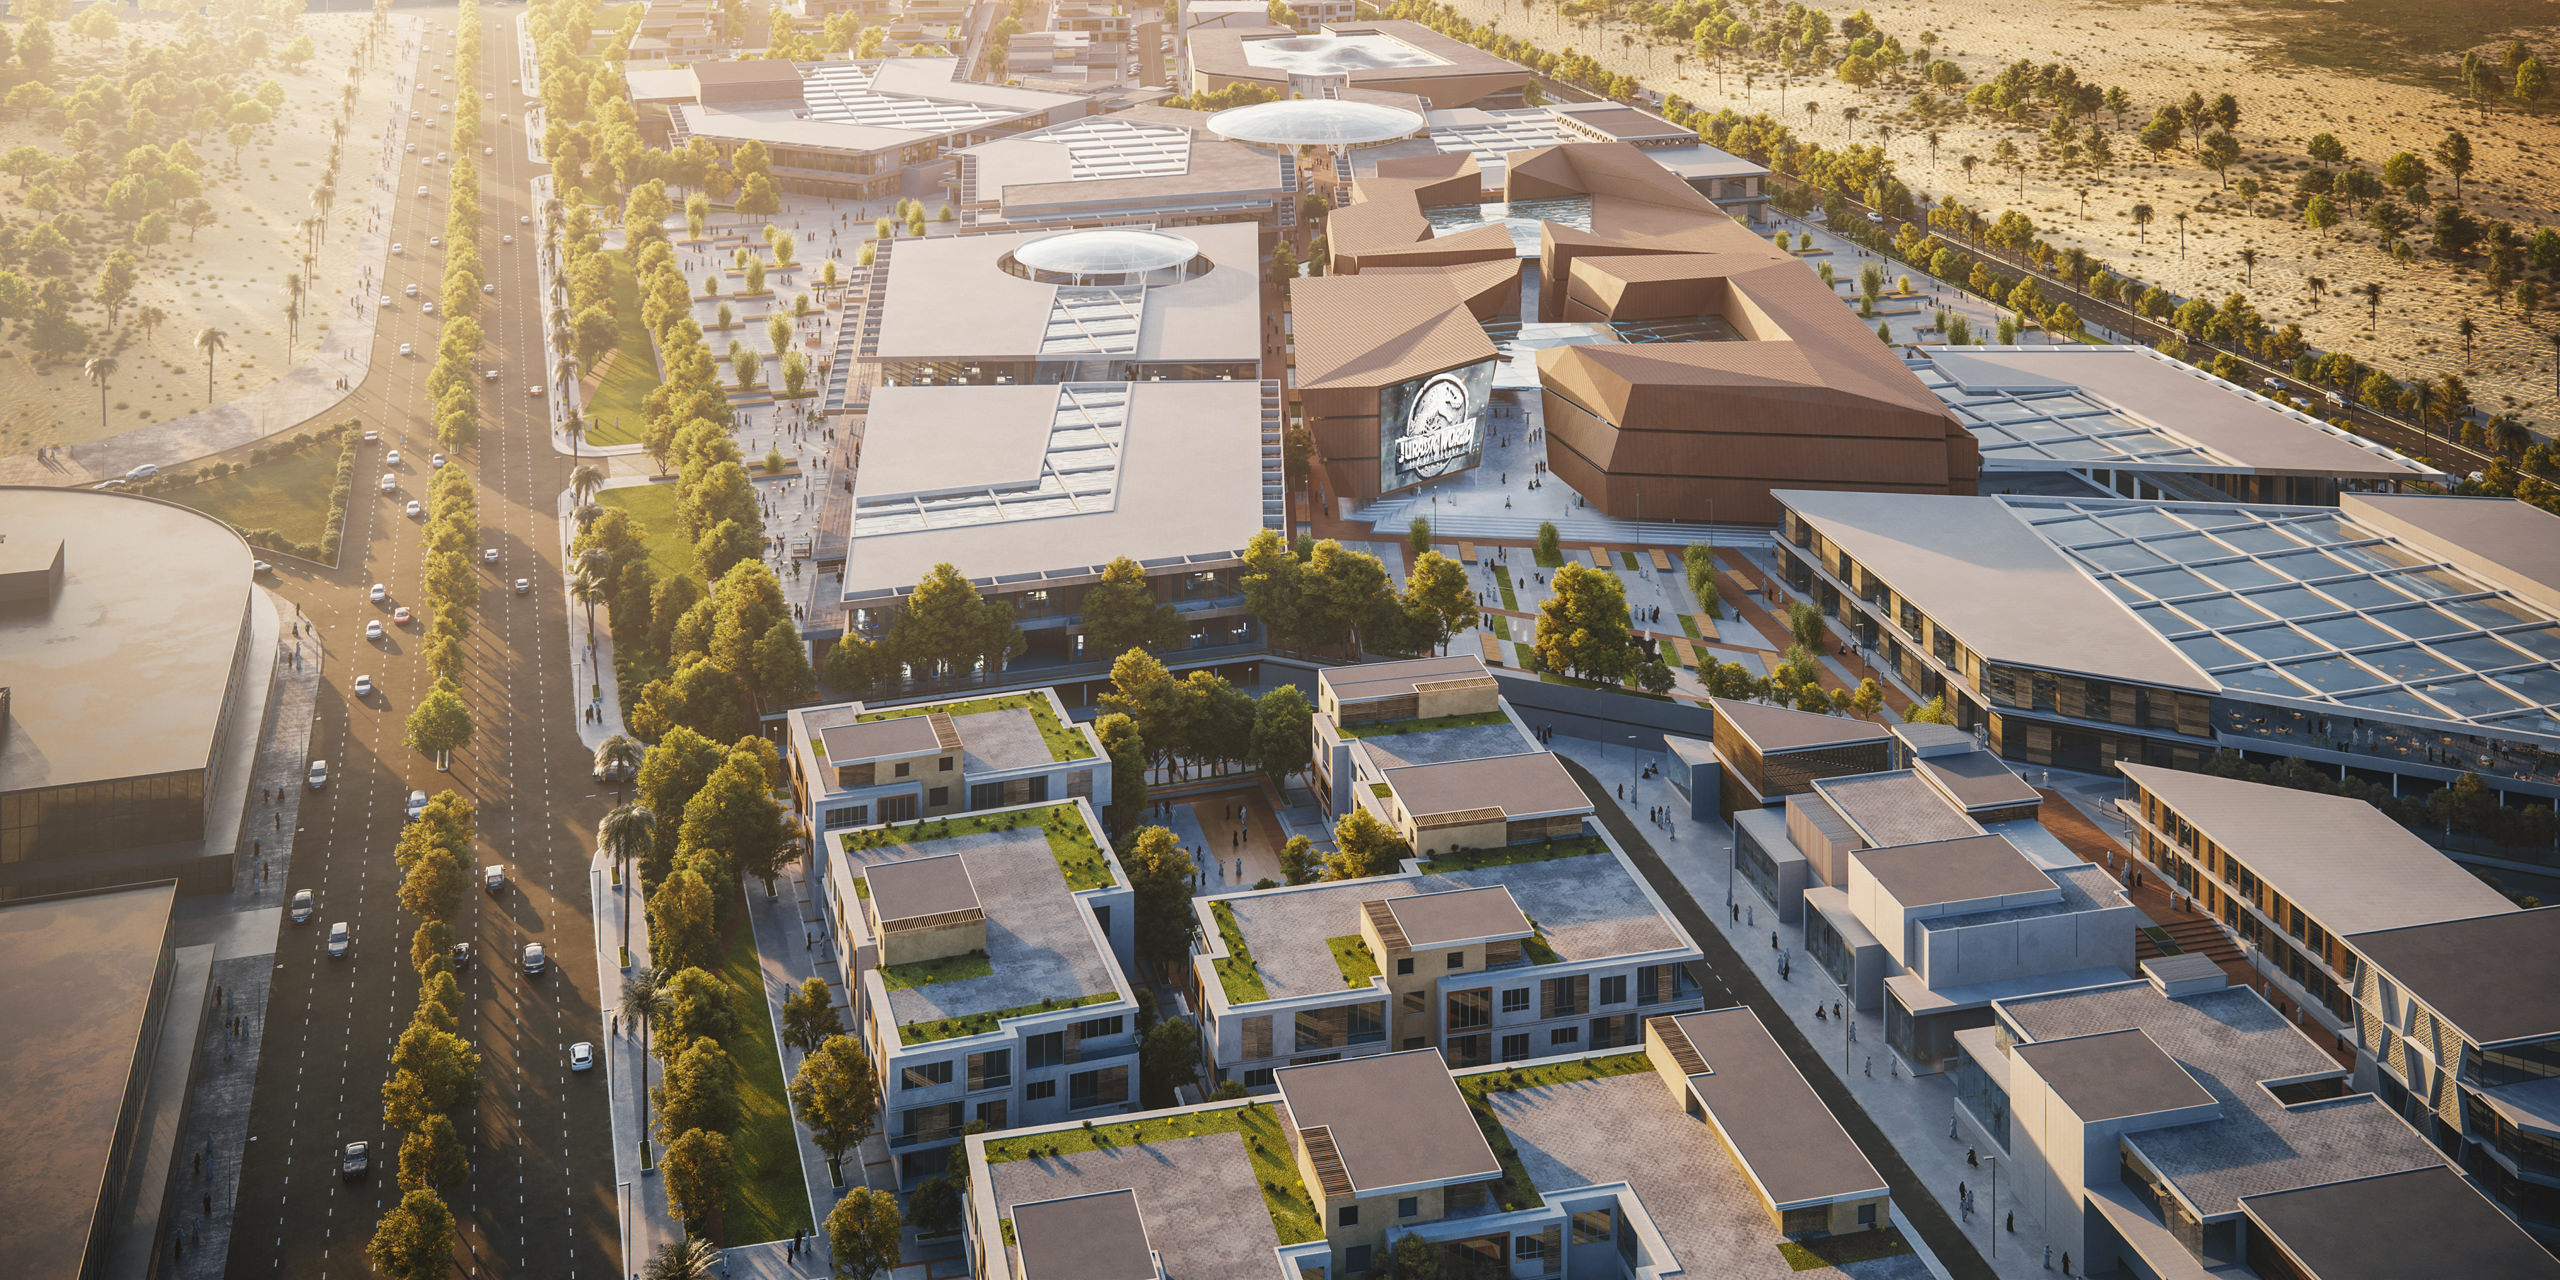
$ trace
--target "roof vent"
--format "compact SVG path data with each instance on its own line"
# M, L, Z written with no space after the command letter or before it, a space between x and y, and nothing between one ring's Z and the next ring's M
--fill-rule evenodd
M2229 977L2217 962L2200 953L2186 953L2145 960L2141 966L2144 977L2165 997L2177 999L2221 990L2229 986Z

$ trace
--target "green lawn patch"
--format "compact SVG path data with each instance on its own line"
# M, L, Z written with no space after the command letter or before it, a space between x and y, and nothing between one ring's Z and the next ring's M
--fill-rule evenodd
M1249 948L1242 936L1230 904L1216 901L1211 908L1228 956L1214 962L1223 990L1231 1005L1259 1002L1269 998L1267 989L1254 965Z
M636 283L628 253L619 249L597 251L612 272L611 309L618 320L614 351L585 406L586 441L600 446L644 442L643 401L661 383L652 337L644 324Z
M1046 698L1028 694L1009 694L935 706L894 708L864 714L858 719L862 722L900 718L940 711L955 717L1005 710L1019 710L1029 713L1038 725L1055 763L1066 763L1096 756L1083 737L1057 715Z
M1881 1229L1815 1238L1802 1241L1781 1241L1779 1250L1794 1272L1843 1267L1859 1262L1909 1254L1913 1251L1897 1226Z
M1682 613L1678 616L1688 639L1698 642L1704 638L1693 614Z
M341 440L327 440L189 487L167 490L162 496L221 520L242 531L270 530L282 539L319 546L328 540L331 491L341 456L356 438L352 433Z
M1640 569L1636 556L1630 551L1622 550L1618 552L1623 568L1632 571L1636 571Z
M1002 1020L1034 1013L1073 1008L1116 1000L1117 993L1099 993L1061 1000L1053 998L1036 1003L989 1012L900 1025L899 1030L902 1045L909 1046L982 1034L996 1030Z
M1511 638L1506 617L1496 614L1486 614L1485 618L1489 628L1498 639L1507 641Z
M1535 564L1542 568L1559 568L1565 563L1566 553L1560 548L1552 555L1541 549L1533 546L1532 551Z
M1524 642L1515 642L1516 665L1522 670L1530 670L1533 665L1533 650L1531 644Z
M1071 803L1054 803L1043 807L1018 809L996 814L954 815L923 823L887 826L846 833L842 838L846 849L867 849L927 842L953 836L1014 830L1035 825L1041 826L1070 892L1111 887L1116 882L1099 840ZM867 892L867 878L858 882Z
M683 540L681 524L677 517L677 492L673 484L651 484L600 489L595 498L602 507L622 510L643 526L644 540L652 570L660 582L676 576L698 576L693 548Z
M1289 1245L1323 1239L1316 1211L1297 1169L1290 1138L1282 1132L1275 1106L1259 1101L1242 1105L1007 1138L987 1140L984 1150L990 1164L1230 1133L1243 1140L1280 1244Z
M1509 845L1492 848L1456 848L1420 864L1422 872L1432 874L1477 870L1492 867L1534 863L1594 855L1606 851L1606 846L1598 836L1584 835L1564 839Z
M1328 938L1328 945L1348 987L1357 988L1368 986L1373 978L1380 976L1382 972L1364 938L1359 934Z
M1492 1094L1526 1088L1542 1087L1628 1074L1651 1069L1647 1056L1639 1052L1512 1070L1496 1071L1458 1077L1458 1083L1483 1134L1500 1161L1504 1175L1496 1194L1504 1211L1542 1207L1543 1198L1530 1179L1514 1147L1486 1099Z
M729 939L720 977L754 1001L757 1008L742 1023L742 1033L725 1046L736 1070L742 1118L732 1138L738 1177L723 1218L725 1242L733 1246L775 1240L812 1228L807 1187L787 1098L773 1021L764 1007L764 983L752 931L742 920Z
M1505 566L1496 570L1503 608L1507 611L1515 612L1519 611L1515 595L1513 579Z
M1340 733L1347 738L1365 738L1390 736L1457 728L1475 727L1507 722L1508 717L1499 709L1491 711L1458 715L1397 720L1340 726Z
M983 950L900 965L878 967L887 989L911 989L993 975L991 960Z

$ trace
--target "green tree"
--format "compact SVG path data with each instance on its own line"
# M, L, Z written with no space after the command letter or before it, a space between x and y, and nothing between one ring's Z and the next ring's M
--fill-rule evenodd
M1322 877L1323 861L1315 852L1312 841L1304 835L1292 835L1285 843L1280 855L1281 865L1288 884L1297 885L1313 883Z
M1251 736L1253 761L1275 788L1285 788L1287 777L1306 767L1310 758L1312 709L1304 695L1293 685L1283 685L1268 691L1256 700ZM1116 790L1120 780L1116 768L1113 779Z
M692 1040L683 1051L665 1064L656 1099L659 1112L656 1130L661 1140L670 1144L688 1130L699 1129L726 1134L737 1128L742 1112L736 1067L720 1042L708 1036Z
M1714 551L1711 545L1702 542L1690 544L1683 550L1683 563L1690 589L1704 614L1711 619L1721 619L1720 590L1714 567Z
M807 656L807 648L789 620L776 619L757 643L752 664L753 683L763 701L770 706L784 706L807 701L815 695L815 675Z
M1413 554L1418 556L1429 551L1432 544L1432 535L1430 523L1427 517L1417 516L1410 523L1408 531L1408 548Z
M1096 734L1111 762L1113 800L1103 817L1115 839L1129 831L1146 810L1148 793L1146 749L1134 719L1127 714L1116 712L1099 717L1094 724Z
M718 963L718 943L713 895L708 885L689 867L671 871L646 900L652 956L660 966L679 970Z
M2236 139L2226 130L2218 129L2204 136L2199 145L2197 153L2199 163L2216 173L2225 189L2229 187L2228 170L2239 161L2241 151Z
M1134 647L1155 648L1171 641L1179 624L1173 606L1159 601L1142 565L1123 555L1105 565L1100 581L1088 589L1079 608L1088 652L1120 654Z
M1454 634L1474 624L1478 615L1477 595L1462 566L1435 551L1422 551L1408 574L1404 600L1408 615L1426 621L1430 627L1429 644L1435 648L1446 644Z
M453 1125L447 1117L440 1115L431 1118L426 1125L408 1134L399 1149L398 1184L404 1192L428 1191L460 1182L469 1173L468 1161Z
M654 815L682 815L688 803L725 759L727 752L694 730L680 726L671 730L647 751L636 780L636 801ZM652 856L643 874L644 883L655 884L672 864L680 842L680 821L657 820L653 823Z
M455 940L451 926L442 919L429 919L421 924L413 936L411 959L414 972L422 979L436 973L449 971L451 963L450 952Z
M703 1234L712 1216L723 1206L738 1180L731 1140L724 1135L699 1129L688 1130L667 1146L660 1166L671 1207L675 1209L689 1234Z
M1541 522L1536 533L1536 552L1538 563L1551 564L1561 561L1560 533L1552 522Z
M1823 647L1826 635L1826 624L1821 610L1809 603L1799 601L1790 604L1787 615L1789 633L1794 642L1810 650L1818 651Z
M1366 808L1355 808L1336 822L1335 833L1337 851L1325 856L1326 878L1330 880L1352 880L1393 873L1411 853L1411 849L1396 831L1382 822Z
M1544 668L1611 683L1622 681L1633 669L1637 654L1623 586L1613 573L1576 563L1567 563L1549 578L1552 595L1542 603L1533 647Z
M875 1280L900 1262L902 1218L894 1194L858 1187L841 1199L825 1219L824 1227L830 1248L831 1274L841 1280Z
M788 1089L795 1115L810 1128L812 1139L827 1155L836 1182L842 1183L841 1160L873 1132L878 1116L879 1087L871 1061L856 1041L840 1033L825 1038L804 1057Z
M652 1025L655 1033L654 1050L659 1059L669 1061L681 1055L695 1040L707 1039L734 1044L743 1032L746 995L711 970L686 967L660 979L660 989L665 997L665 1006ZM755 1009L755 1016L765 1017L761 1003Z
M918 670L940 676L966 675L982 666L991 674L1002 669L1002 664L1023 651L1024 643L1009 605L982 599L974 586L950 564L936 564L914 590L891 626L888 642L892 652Z
M388 1280L440 1280L452 1268L455 1239L454 1220L448 1207L431 1189L406 1190L399 1204L385 1214L366 1247L366 1257Z
M812 976L785 1000L782 1014L784 1043L798 1049L804 1054L814 1053L826 1040L843 1032L842 1017L835 1011L831 989L823 978Z
M461 1036L428 1026L412 1024L396 1040L390 1062L395 1072L412 1075L423 1088L430 1110L440 1113L450 1112L468 1102L478 1086L480 1057Z
M435 756L438 770L449 769L452 752L466 746L472 738L474 725L470 710L457 693L441 683L412 710L406 721L404 743L411 748Z
M2465 134L2458 130L2448 130L2432 149L2437 165L2454 179L2454 199L2461 199L2463 179L2474 166L2474 158L2471 143Z
M1158 1022L1143 1037L1140 1053L1142 1107L1152 1110L1176 1105L1178 1088L1197 1082L1199 1075L1199 1032L1189 1021L1181 1018L1169 1018Z
M2321 231L2324 235L2337 225L2340 219L2336 205L2328 195L2315 195L2304 206L2304 222L2315 230Z
M2389 158L2382 168L2382 181L2388 188L2402 192L2415 199L2422 194L2431 175L2430 168L2425 160L2410 152L2400 152Z
M403 908L422 917L433 919L449 917L457 911L469 884L469 872L456 852L440 848L428 850L409 865L398 890L398 899Z
M1141 961L1154 973L1181 962L1188 951L1195 923L1189 903L1195 888L1195 866L1192 856L1178 843L1172 832L1158 825L1141 829L1121 852L1122 867L1128 872L1134 899L1136 945Z

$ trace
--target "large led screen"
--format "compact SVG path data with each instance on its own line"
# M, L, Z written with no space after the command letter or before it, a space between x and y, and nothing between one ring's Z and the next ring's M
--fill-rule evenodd
M1484 422L1497 361L1485 362L1391 385L1380 390L1380 436L1381 493L1392 492L1478 466L1482 460Z

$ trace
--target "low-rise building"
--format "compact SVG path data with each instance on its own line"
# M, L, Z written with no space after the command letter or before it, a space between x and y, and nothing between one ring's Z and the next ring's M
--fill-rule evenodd
M1698 134L1649 111L1608 100L1588 102L1547 102L1515 108L1447 107L1427 112L1427 137L1353 154L1348 163L1353 176L1370 176L1383 161L1424 155L1467 155L1476 161L1479 175L1478 202L1506 199L1509 156L1554 146L1590 142L1623 142L1643 150L1648 157L1732 216L1756 227L1767 223L1768 167L1701 142Z
M1185 31L1190 93L1213 93L1238 85L1256 85L1286 97L1320 95L1297 91L1320 87L1382 90L1419 96L1434 107L1461 107L1489 101L1497 105L1518 105L1522 88L1535 78L1530 69L1413 21L1383 20L1326 25L1314 33L1275 26L1231 26L1206 21Z
M903 1181L938 1172L970 1123L992 1130L1114 1114L1131 1109L1137 1094L1136 1001L1126 973L1133 964L1134 909L1128 881L1086 800L1076 799L964 813L897 826L872 826L826 833L822 898L828 937L849 976L847 996L857 1034L875 1066L882 1092L881 1128Z
M1461 1067L1623 1047L1638 1043L1642 1017L1697 1007L1701 989L1691 968L1703 955L1596 821L1578 835L1408 860L1397 874L1202 897L1193 903L1201 925L1188 973L1214 1083L1235 1079L1254 1089L1270 1085L1274 1071L1294 1064L1431 1047Z
M1221 138L1206 128L1207 113L1141 105L983 144L956 153L957 208L963 228L1020 230L1110 226L1185 227L1206 223L1245 222L1274 231L1294 226L1299 190L1296 159Z
M1922 1280L1931 1266L1898 1234L1858 1242L1859 1232L1895 1230L1884 1181L1752 1014L1740 1008L1648 1019L1641 1043L1607 1055L1566 1055L1452 1074L1435 1051L1419 1050L1282 1069L1275 1096L1158 1111L1100 1125L971 1137L966 1241L974 1274L1008 1280L1121 1275L1146 1280L1142 1256L1168 1276L1334 1280L1376 1273L1418 1239L1445 1275L1723 1277L1746 1280ZM1115 1270L1055 1271L1066 1257L1106 1259Z
M1106 808L1111 802L1110 760L1089 727L1072 721L1052 690L1044 689L878 708L855 702L792 709L789 713L788 769L808 827L815 834L1030 803L1082 799Z
M2345 940L2352 935L2516 911L2504 896L2363 800L2120 761L2132 793L2116 803L2137 833L2136 854L2237 941L2252 964L2334 1032L2345 1032L2353 1017L2354 957Z
M1997 1001L1997 1025L1962 1031L1956 1093L1965 1139L2000 1159L2002 1201L1988 1205L1995 1218L2013 1203L2039 1220L2079 1275L2194 1276L2250 1271L2269 1280L2472 1274L2531 1277L2560 1275L2556 1262L2446 1166L2445 1157L2373 1095L2349 1092L2348 1071L2250 988L2230 986L2219 968L2201 957L2179 956L2145 963L2146 980ZM2381 1250L2363 1260L2337 1246L2341 1233ZM2335 1217L2351 1205L2366 1216L2349 1227ZM2487 1270L2450 1270L2456 1255ZM2397 1268L2369 1265L2385 1257L2402 1260Z
M1886 726L1860 719L1814 713L1735 699L1712 699L1715 721L1711 753L1717 766L1717 816L1732 822L1750 811L1783 805L1787 797L1804 793L1819 779L1881 772L1891 767L1893 734Z
M1443 814L1481 824L1493 817L1441 807L1455 795L1463 809L1500 805L1508 816L1500 839L1488 831L1470 832L1474 843L1511 844L1513 818L1528 824L1515 833L1524 840L1579 828L1579 821L1561 822L1565 815L1591 812L1587 798L1568 797L1555 785L1563 773L1501 696L1499 685L1479 657L1469 654L1321 669L1317 674L1311 750L1315 791L1336 819L1364 806L1412 842L1420 831L1413 806L1394 799L1398 777L1424 789L1415 799L1437 828ZM1466 775L1463 771L1409 772L1429 767L1532 756L1546 760L1517 767L1537 781L1523 808L1475 785L1494 774Z
M2354 959L2356 1077L2448 1153L2520 1221L2545 1240L2560 1239L2560 906L2527 911L2503 910L2473 917L2351 935L2343 943Z

